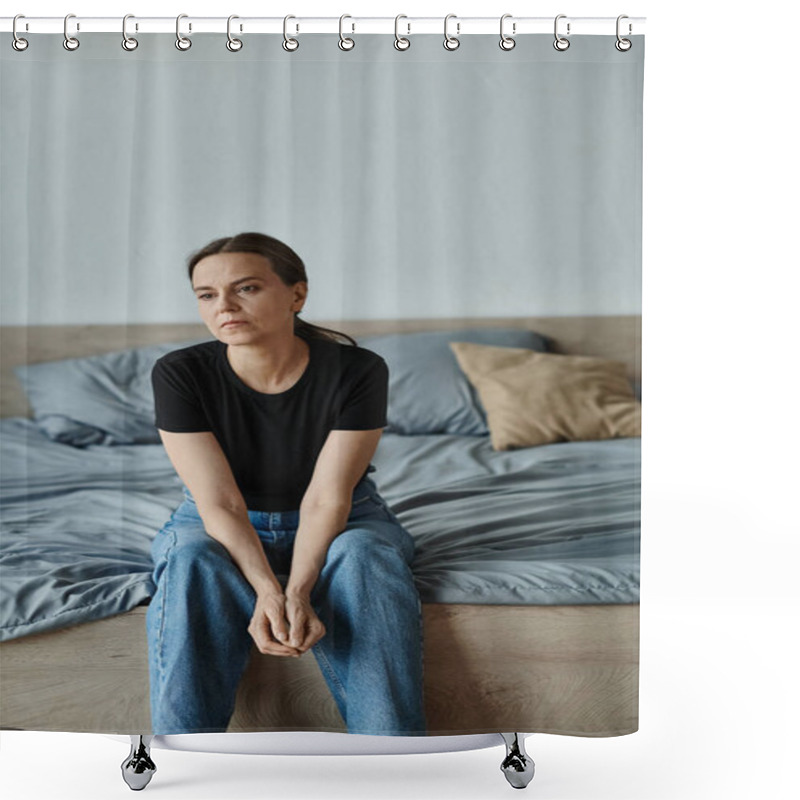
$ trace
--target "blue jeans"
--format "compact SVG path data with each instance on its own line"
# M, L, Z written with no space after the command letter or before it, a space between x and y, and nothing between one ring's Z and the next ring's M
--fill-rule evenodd
M350 733L377 735L425 735L421 605L410 567L414 552L414 541L380 496L372 479L366 476L354 490L352 508L345 528L333 541L311 596L311 604L327 632L311 649ZM153 540L154 579L157 588L146 613L152 729L154 735L225 731L233 713L238 684L248 662L253 642L247 629L255 607L256 594L223 545L207 534L191 494L184 488L185 498ZM248 511L249 518L259 537L275 575L288 576L300 511Z

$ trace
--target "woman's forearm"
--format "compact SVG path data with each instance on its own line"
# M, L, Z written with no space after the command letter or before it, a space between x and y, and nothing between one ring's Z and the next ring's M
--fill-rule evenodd
M286 595L293 593L309 595L324 565L329 547L332 541L345 529L352 505L348 502L336 504L301 503L299 524L296 536L290 573L286 588Z
M269 563L260 540L246 513L242 514L236 511L222 507L215 507L203 511L201 515L207 534L222 544L230 554L232 559L258 595L274 593L282 594L283 590Z

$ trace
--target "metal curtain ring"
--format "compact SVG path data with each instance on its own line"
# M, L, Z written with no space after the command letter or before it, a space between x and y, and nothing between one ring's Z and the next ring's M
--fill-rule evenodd
M460 40L455 36L450 36L448 33L448 21L452 18L457 18L457 14L449 14L445 17L444 24L444 38L443 45L447 50L452 51L456 50L460 45ZM457 23L457 35L460 31L460 23Z
M79 47L80 43L78 39L74 37L70 37L68 34L68 22L69 18L75 18L76 14L66 14L64 22L64 37L63 47L69 51L74 51Z
M343 33L343 23L344 19L348 18L352 19L351 15L345 14L340 17L339 24L339 40L338 45L341 50L346 51L352 50L354 48L355 42L352 38L345 37ZM355 25L352 23L352 33L355 29Z
M511 18L512 14L503 14L500 20L500 40L499 45L502 50L507 51L513 49L516 43L514 38L505 34L504 31L504 22L507 18ZM515 34L515 23L512 24L512 30Z
M622 38L620 34L620 20L630 18L626 15L621 15L617 18L616 25L616 36L617 40L615 44L616 49L621 52L626 52L631 49L632 43L630 39ZM631 32L632 28L629 22L629 35Z
M288 36L287 29L287 24L289 19L297 19L292 15L288 15L284 17L283 30L283 34L284 40L282 44L284 50L288 52L292 52L298 49L299 45L299 40Z
M232 15L228 17L227 26L227 39L226 46L229 51L234 52L238 52L243 47L243 41L232 36L231 31L231 20L240 18L236 15Z
M399 20L402 18L408 19L406 15L398 15L395 19L395 36L394 47L399 51L406 51L410 46L410 39L399 36ZM410 23L407 23L408 35L410 35Z
M191 47L192 43L190 38L182 36L180 32L180 20L183 18L188 18L188 14L178 14L176 21L176 40L175 44L176 48L182 51L186 51ZM190 32L191 30L191 24L190 26Z
M122 24L122 33L123 37L121 45L126 51L134 51L138 46L138 39L128 36L126 30L127 19L135 17L131 13L124 16Z
M12 42L12 46L15 50L21 52L28 48L29 42L25 39L18 36L16 27L17 25L17 20L21 18L25 18L24 15L18 14L13 18L12 29L13 37Z
M558 30L558 21L562 18L567 18L566 14L560 14L555 17L554 28L555 39L554 44L555 49L562 52L569 48L570 44L568 39L559 35ZM567 36L570 32L570 24L568 21L567 26Z

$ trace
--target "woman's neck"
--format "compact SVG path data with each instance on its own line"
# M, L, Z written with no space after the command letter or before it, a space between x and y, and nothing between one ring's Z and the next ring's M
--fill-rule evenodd
M310 355L310 346L298 336L292 334L291 338L278 340L269 344L258 343L227 346L226 353L229 363L239 378L251 388L264 393L277 393L285 391L297 382L303 373L308 363Z

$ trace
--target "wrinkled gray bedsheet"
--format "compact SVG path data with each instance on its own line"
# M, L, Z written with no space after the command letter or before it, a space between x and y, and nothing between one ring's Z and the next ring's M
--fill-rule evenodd
M555 605L639 602L640 439L563 443L504 452L492 451L488 436L427 435L407 436L384 433L373 462L377 470L371 474L381 493L416 541L415 575L422 602ZM0 420L0 641L126 612L152 595L150 541L183 498L181 484L160 444L75 447L50 441L31 420L17 417Z

